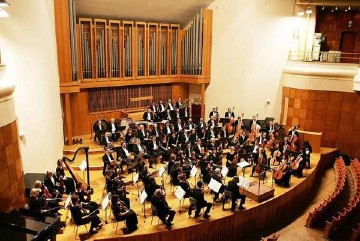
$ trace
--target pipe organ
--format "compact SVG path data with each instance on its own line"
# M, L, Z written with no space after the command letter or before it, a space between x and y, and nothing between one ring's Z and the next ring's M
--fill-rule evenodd
M79 79L84 81L105 80L139 79L151 77L164 77L186 75L203 75L203 59L205 58L203 48L207 46L209 53L211 45L204 45L209 38L204 37L204 12L202 9L185 29L181 30L178 24L153 23L99 19L79 18L78 23L77 32L79 56L78 65ZM211 58L209 54L207 58Z

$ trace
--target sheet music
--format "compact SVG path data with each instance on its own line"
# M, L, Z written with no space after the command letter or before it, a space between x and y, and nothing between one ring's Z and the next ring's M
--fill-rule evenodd
M190 173L191 176L194 177L195 177L198 171L195 165L194 165L191 170Z
M147 194L145 190L145 189L141 192L140 197L140 201L142 205L145 201L148 195Z
M237 165L241 168L244 168L251 165L250 164L250 163L246 161L241 161L243 162L239 162Z
M223 177L226 177L229 171L229 169L225 166L223 167L222 168L221 173Z
M239 177L239 181L238 186L239 186L245 189L248 189L250 185L251 181L248 179L244 177L240 176Z
M86 160L83 160L80 165L79 167L82 172L84 172L87 167L87 165Z
M184 196L186 193L179 185L175 192L175 196L180 200L182 200Z
M109 203L110 199L110 197L111 193L108 193L104 198L102 202L102 208L105 212L105 210L107 207Z
M222 185L221 183L212 178L211 179L208 185L209 188L217 193L218 193Z
M165 171L165 167L163 165L159 170L159 177L162 177Z
M68 209L67 208L70 203L71 199L71 195L70 193L66 200L64 204L64 209Z
M133 180L133 184L135 185L139 178L139 174L137 171L136 173Z

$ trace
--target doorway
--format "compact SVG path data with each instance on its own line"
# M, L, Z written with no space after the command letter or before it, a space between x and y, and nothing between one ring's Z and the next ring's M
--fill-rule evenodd
M355 57L360 57L358 56L354 56L357 33L358 32L352 31L343 31L345 32L341 32L340 47L340 51L342 52L341 57L341 62L346 63L359 63L359 60L352 59Z

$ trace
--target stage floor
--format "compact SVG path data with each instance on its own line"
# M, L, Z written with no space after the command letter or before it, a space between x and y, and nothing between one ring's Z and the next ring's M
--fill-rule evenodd
M96 234L91 236L87 235L84 227L79 228L80 237L85 240L91 240L105 238L114 238L124 236L141 235L155 232L166 231L164 225L157 226L158 218L154 217L153 223L151 225L151 208L149 203L146 203L145 210L146 219L139 200L138 193L142 187L142 183L140 181L137 186L127 186L128 196L130 198L132 209L138 214L139 226L138 230L130 234L123 234L122 229L125 225L121 221L116 235L112 214L109 219L110 208L106 214L102 209L99 216L104 220L109 222ZM208 221L202 218L195 219L188 217L187 210L190 202L186 199L180 213L179 201L174 194L174 190L170 191L169 177L164 176L167 202L171 206L173 210L177 211L172 229L183 228L192 225L199 225L204 222L210 222L213 220L232 215L234 215L230 210L230 203L226 203L224 212L222 209L222 203L216 204L210 212L211 217ZM102 169L103 163L102 158L103 152L93 153L89 155L91 182L91 187L94 188L94 193L92 196L92 200L98 203L102 202L104 191L105 179L102 175ZM267 186L274 188L274 198L285 193L301 183L309 174L313 172L314 168L320 160L320 155L335 151L331 148L321 148L321 153L313 153L311 159L311 169L304 169L304 177L301 178L291 177L290 187L286 188L278 186L272 183L272 176L269 172L266 178L262 183ZM57 240L75 240L75 233L73 233L73 225L69 224L62 234L57 235ZM245 205L248 210L261 204L248 198ZM79 154L72 165L74 167L78 166L85 158L85 154ZM84 141L83 145L89 145L90 149L102 149L101 145L91 142ZM246 168L244 176L252 181L258 181L257 177L250 177L251 172L251 168ZM205 196L208 201L212 203L212 196L208 188L205 186ZM70 212L67 219L65 210L61 210L62 215L61 220L69 223ZM73 145L69 147L65 147L64 150L76 149L82 145ZM195 178L189 178L190 185L195 185ZM85 179L87 177L79 170L75 171ZM132 180L131 175L124 174L126 180ZM163 164L159 163L155 165L155 169L159 169ZM156 177L157 184L161 184L161 177ZM238 175L244 175L239 167ZM231 179L227 178L225 180L226 184ZM225 165L225 154L222 161ZM74 155L68 155L69 158Z

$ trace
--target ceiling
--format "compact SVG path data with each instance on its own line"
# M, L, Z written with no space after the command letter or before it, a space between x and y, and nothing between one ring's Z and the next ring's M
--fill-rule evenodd
M214 0L75 0L77 16L80 17L103 18L108 19L131 20L151 22L181 24L182 27L186 26L200 11L201 8L205 8L211 4Z
M309 4L309 1L311 5L326 6L347 6L356 7L360 7L360 1L358 0L309 0L295 0L297 4Z

